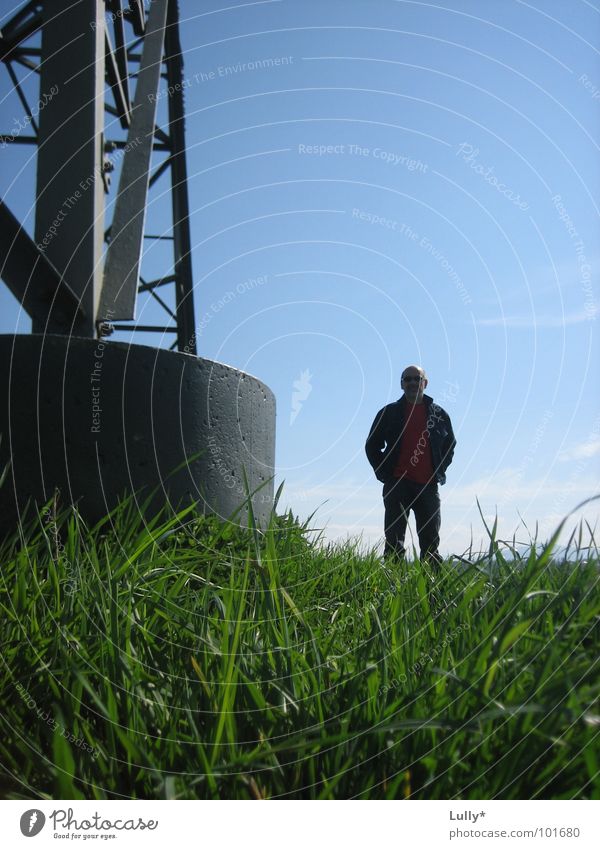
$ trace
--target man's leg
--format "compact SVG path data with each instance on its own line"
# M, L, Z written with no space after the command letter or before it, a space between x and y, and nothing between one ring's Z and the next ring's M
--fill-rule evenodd
M383 489L383 496L385 512L384 523L385 541L384 558L395 556L401 558L405 556L404 540L406 532L409 508L406 503L406 493L402 480L395 479L385 483Z
M440 500L437 483L434 482L423 487L412 506L414 511L420 548L420 555L422 560L426 558L432 562L439 564L442 559L438 552L440 540L439 534L441 523Z

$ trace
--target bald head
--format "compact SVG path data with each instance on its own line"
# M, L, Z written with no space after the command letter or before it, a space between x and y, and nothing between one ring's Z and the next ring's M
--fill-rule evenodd
M418 373L422 378L427 379L426 371L420 366L416 365L410 365L405 368L402 373L401 377L403 380L407 373L411 374Z
M418 404L423 403L423 394L428 382L425 370L421 367L416 365L412 365L405 368L402 373L401 380L401 384L406 400L413 404Z

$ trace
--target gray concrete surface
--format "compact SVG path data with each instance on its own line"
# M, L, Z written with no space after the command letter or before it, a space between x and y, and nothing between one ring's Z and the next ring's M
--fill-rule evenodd
M1 524L13 524L31 497L40 504L50 499L58 486L63 504L75 503L86 520L94 523L116 504L119 497L135 491L138 505L155 489L149 513L168 502L174 507L196 501L200 510L228 518L245 502L244 469L251 491L265 484L253 497L253 509L261 525L267 521L272 506L275 441L275 397L266 385L254 377L222 364L185 354L139 345L62 336L36 335L0 336L0 434L0 469L10 457L13 465L0 494ZM238 521L246 524L246 512L240 513Z

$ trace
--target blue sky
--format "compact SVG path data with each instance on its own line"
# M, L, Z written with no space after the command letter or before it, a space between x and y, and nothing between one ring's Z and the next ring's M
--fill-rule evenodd
M200 355L251 372L271 387L277 397L277 482L285 481L283 502L303 518L318 507L314 522L331 539L360 536L366 546L382 541L381 489L364 456L364 440L377 409L398 397L401 370L411 362L423 365L430 379L428 391L451 415L459 442L443 498L442 552L458 552L483 536L476 498L488 519L498 513L500 536L526 541L537 525L542 538L581 500L600 491L599 225L600 11L590 2L482 0L425 3L400 0L286 0L236 4L181 0L196 317ZM10 207L24 220L33 201L35 166L29 147L4 151L0 190ZM148 230L167 232L168 184L159 180L149 199ZM1 332L28 331L4 286L0 291ZM0 91L3 129L23 114L4 71ZM161 245L146 250L143 269L153 278L166 262ZM137 319L145 325L159 318L150 303L139 300ZM172 340L136 335L136 343L168 345ZM576 513L595 524L598 502ZM106 137L123 138L122 132L107 115ZM16 6L2 1L3 18Z

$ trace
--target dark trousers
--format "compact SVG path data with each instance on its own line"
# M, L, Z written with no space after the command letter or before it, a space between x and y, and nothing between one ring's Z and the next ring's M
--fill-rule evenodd
M439 563L441 559L438 550L440 540L439 535L441 520L438 484L434 481L424 485L405 479L393 479L384 483L383 494L385 513L384 525L385 535L385 557L394 556L401 557L405 555L404 541L410 509L414 512L419 542L421 560L426 558Z

